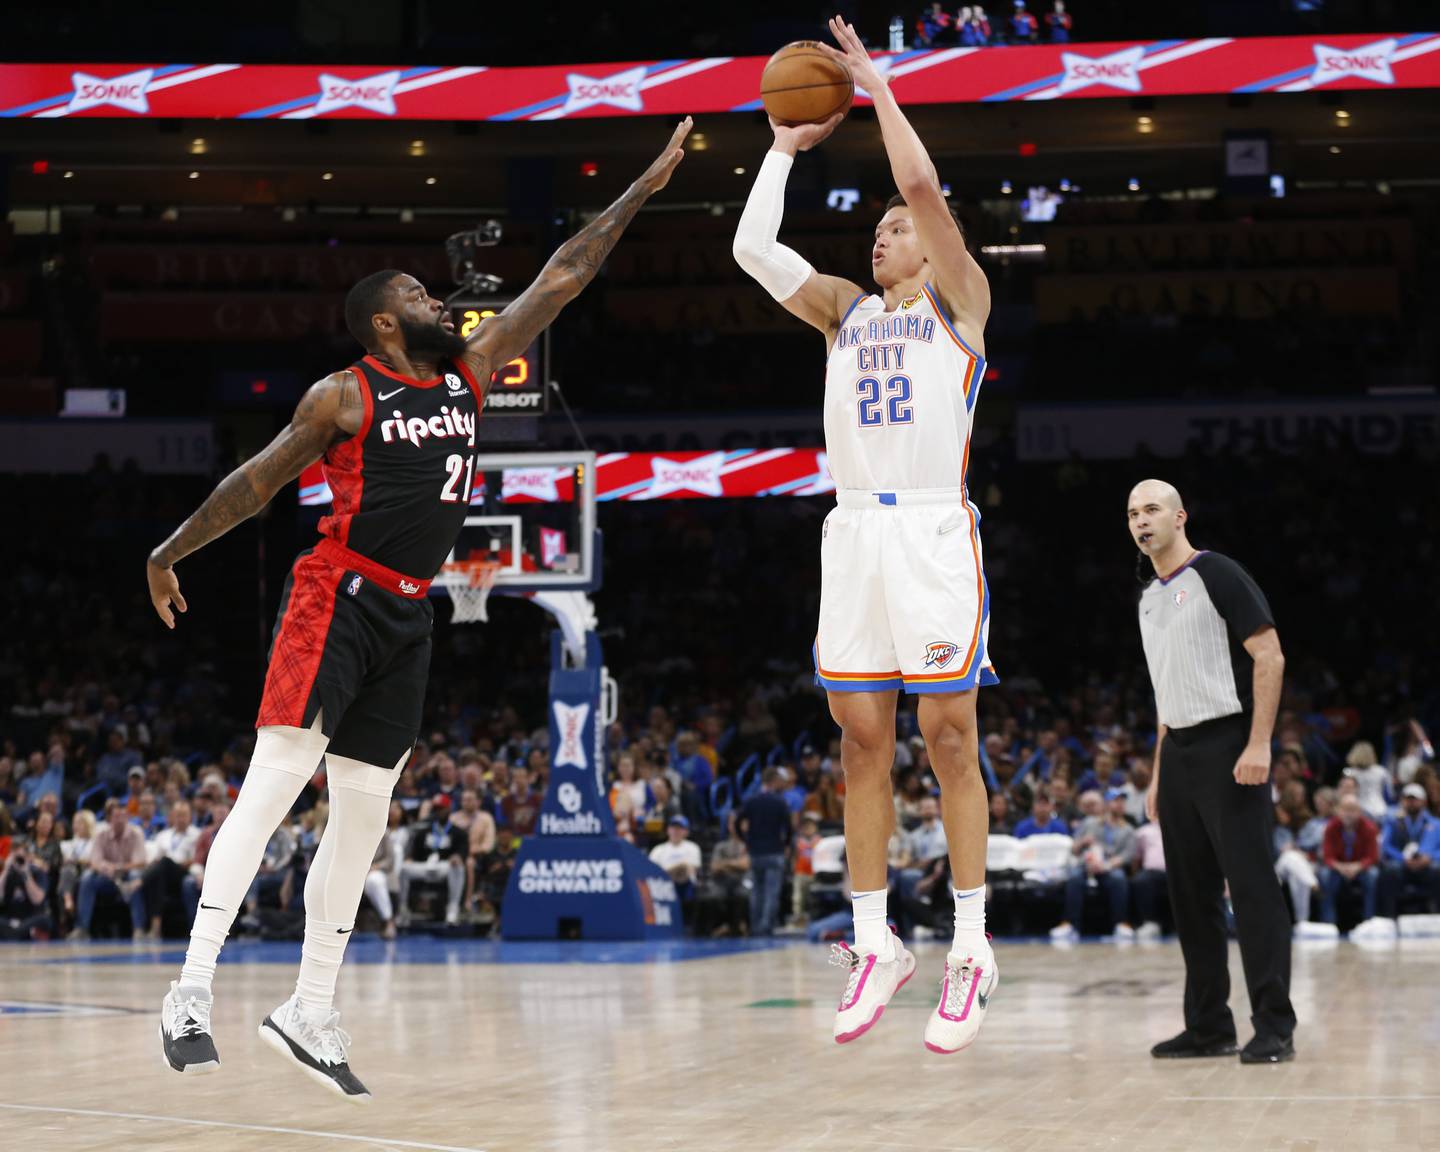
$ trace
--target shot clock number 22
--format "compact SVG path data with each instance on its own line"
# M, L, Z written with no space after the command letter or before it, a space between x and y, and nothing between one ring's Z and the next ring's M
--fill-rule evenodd
M492 387L487 393L485 406L486 412L508 412L518 414L539 414L545 410L545 376L542 358L544 334L492 375ZM509 299L487 298L482 300L458 300L451 303L452 316L458 333L467 339L483 320L500 312L509 303Z

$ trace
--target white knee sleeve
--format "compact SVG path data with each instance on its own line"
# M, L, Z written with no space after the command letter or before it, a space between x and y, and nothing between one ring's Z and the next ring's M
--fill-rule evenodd
M303 776L307 781L316 770L328 744L328 739L318 727L309 729L287 726L268 726L258 729L255 751L251 765L262 765Z
M401 764L393 768L388 768L334 755L326 755L327 780L331 788L349 789L373 796L382 796L388 801L399 781Z

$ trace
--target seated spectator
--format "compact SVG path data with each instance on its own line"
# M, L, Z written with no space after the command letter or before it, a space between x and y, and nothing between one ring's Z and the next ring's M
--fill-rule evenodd
M944 881L948 873L948 847L937 798L927 795L919 804L917 826L903 836L902 865L895 877L896 921L902 936L908 936L916 920L924 920L928 928L932 912L931 901L936 892L945 893Z
M988 832L992 835L1012 835L1014 825L1010 812L1010 805L1007 793L1003 791L997 791L989 796L989 823Z
M1070 835L1071 828L1057 815L1048 789L1042 789L1036 792L1031 813L1016 825L1013 834L1017 839L1023 839L1033 835L1044 834Z
M1135 833L1136 845L1135 870L1131 880L1140 925L1136 933L1137 939L1157 939L1161 934L1161 922L1164 911L1168 909L1168 888L1161 831L1158 823L1150 822L1142 825Z
M1440 870L1437 866L1435 856L1440 844L1440 822L1427 811L1427 796L1422 786L1411 782L1403 787L1401 801L1401 811L1386 824L1381 846L1381 871L1378 905L1378 914L1391 920L1397 916L1402 899L1407 892L1414 892L1423 902L1425 912L1434 912L1440 896Z
M649 859L666 872L675 885L686 922L691 923L696 895L696 882L703 864L700 846L689 838L690 821L682 815L674 815L667 822L667 839L650 850Z
M1070 42L1073 24L1072 18L1066 10L1065 0L1054 0L1053 10L1045 15L1045 22L1049 39L1051 43L1061 44Z
M125 790L120 798L128 814L133 818L139 813L140 799L145 790L145 768L138 763L131 766L127 772ZM150 831L142 826L142 831L149 835Z
M170 810L170 825L156 834L152 843L156 856L142 874L141 902L148 925L147 934L152 940L161 938L164 917L169 910L183 905L182 888L194 859L200 831L191 821L191 807L185 800L178 800Z
M153 840L156 834L166 826L166 820L160 812L157 798L154 792L147 789L138 794L135 807L131 814L131 819L141 830L148 842Z
M1336 789L1325 787L1316 790L1313 800L1315 812L1301 827L1296 838L1296 847L1305 853L1312 863L1320 863L1323 852L1323 844L1325 833L1334 815L1337 796Z
M1146 822L1146 796L1152 780L1153 763L1149 758L1136 756L1131 759L1127 780L1120 788L1126 793L1126 817L1137 828Z
M803 814L793 844L792 917L795 923L803 925L808 917L809 894L813 883L813 847L821 839L816 815L807 812Z
M713 847L709 877L701 889L697 903L696 924L697 935L724 936L739 936L748 933L747 915L749 903L748 880L750 860L747 848L736 832L733 823L726 836ZM797 856L797 882L799 877Z
M1072 829L1085 817L1074 797L1069 777L1053 775L1047 787L1057 817Z
M244 902L246 919L250 921L248 927L257 931L260 926L258 918L261 908L287 908L290 904L282 896L297 849L297 842L288 820L278 825L267 842L257 873L251 883Z
M831 771L820 771L815 788L807 795L802 811L802 821L805 816L812 817L818 825L827 826L843 825L844 816L844 795L837 790L835 776Z
M652 845L660 843L665 837L669 821L675 816L682 815L679 801L674 795L667 777L663 774L658 774L650 780L651 803L644 813L643 828L646 842Z
M533 789L529 770L523 766L514 766L510 772L510 787L500 804L501 820L517 837L533 836L538 820L543 797Z
M27 761L26 775L20 781L18 791L18 813L23 820L38 807L43 796L52 795L59 799L64 795L64 781L65 759L63 746L56 742L51 746L48 756L43 756L37 751L31 754Z
M1310 859L1297 845L1297 838L1292 830L1292 809L1276 804L1273 832L1273 847L1277 877L1289 892L1293 915L1298 924L1309 920L1312 893L1318 887L1318 876Z
M139 767L142 780L144 775L142 758L137 750L126 745L126 732L121 726L110 730L106 739L106 749L95 762L96 782L105 786L110 797L116 798L126 795L128 773L132 768Z
M636 763L634 757L628 753L622 753L616 760L615 779L610 785L609 800L613 815L617 810L617 805L621 797L628 797L630 813L644 812L647 799L647 791L645 782L637 777Z
M1014 11L1010 21L1010 43L1020 45L1037 43L1039 36L1038 21L1027 9L1025 0L1014 0Z
M919 771L912 769L905 772L898 778L894 795L897 826L902 829L912 829L919 823L922 804L931 796Z
M467 912L483 911L487 920L493 920L493 905L477 887L477 876L484 876L489 857L495 850L497 827L493 816L481 807L478 793L471 789L462 791L461 808L454 816L455 824L466 833L466 885L465 908ZM484 904L483 910L476 906Z
M992 26L982 5L975 5L973 11L971 26L973 33L973 46L978 47L989 46L993 41L993 35Z
M47 863L47 853L32 851L31 843L23 843L15 846L5 859L0 875L0 940L47 940L54 928L50 912L49 889L53 874ZM48 845L49 828L45 833ZM43 819L51 821L47 814Z
M1355 781L1360 805L1366 816L1378 826L1384 823L1388 813L1391 796L1391 779L1389 770L1378 762L1374 747L1370 742L1361 740L1354 745L1347 757L1344 776Z
M399 891L401 866L406 856L408 831L403 825L404 811L398 802L392 802L389 808L387 830L378 843L364 886L364 893L381 922L381 939L392 940L397 936L394 908L394 900Z
M1051 933L1052 939L1077 939L1086 893L1091 888L1102 890L1108 899L1111 930L1118 940L1134 939L1135 933L1128 916L1129 887L1127 871L1136 853L1135 831L1125 817L1125 795L1120 789L1110 789L1102 800L1095 792L1086 792L1082 798L1082 806L1094 808L1088 801L1092 796L1104 813L1088 815L1077 830L1072 851L1081 860L1072 870L1066 883L1064 920Z
M403 927L410 922L409 894L414 880L444 881L447 889L445 922L450 925L457 925L466 882L465 862L469 836L455 825L447 796L437 796L432 808L411 831L407 855L400 869L400 904L398 919ZM523 774L525 769L516 769L516 774ZM510 832L518 835L512 825Z
M954 29L952 17L944 10L944 6L939 0L935 0L927 11L923 13L918 22L919 42L921 47L931 47L954 42Z
M694 731L686 730L680 732L676 738L673 767L685 784L694 789L698 798L702 799L703 810L708 814L709 792L714 777L710 761L699 752L699 737Z
M808 798L808 791L792 769L782 765L777 767L783 774L783 787L780 794L785 801L792 814L797 817L803 809Z
M182 898L188 920L193 923L203 886L206 864L215 837L230 812L228 801L219 800L210 807L210 824L202 829L196 843L194 861L190 868L190 873L182 883Z
M96 823L94 813L86 808L76 812L72 825L70 837L60 841L62 863L59 874L58 885L62 914L67 920L75 915L76 896L80 877L89 862Z
M1318 874L1322 896L1321 921L1333 924L1337 921L1336 900L1343 889L1357 888L1362 896L1362 924L1368 925L1374 919L1377 905L1379 846L1375 826L1365 815L1357 797L1349 793L1340 800L1336 816L1327 826L1323 842L1322 867Z
M140 874L146 863L146 849L143 835L138 827L130 823L124 805L113 796L105 802L105 821L94 834L90 855L89 868L80 879L75 929L69 934L72 940L88 940L96 904L101 897L122 899L131 905L132 930L136 939L142 938L145 930L143 898L140 891Z

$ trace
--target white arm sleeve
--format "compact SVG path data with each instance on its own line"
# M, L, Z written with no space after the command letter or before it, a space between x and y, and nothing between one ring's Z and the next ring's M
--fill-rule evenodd
M785 184L794 158L782 152L768 151L765 157L739 222L732 250L737 263L778 301L784 301L800 289L813 270L810 264L795 251L776 242L783 212Z

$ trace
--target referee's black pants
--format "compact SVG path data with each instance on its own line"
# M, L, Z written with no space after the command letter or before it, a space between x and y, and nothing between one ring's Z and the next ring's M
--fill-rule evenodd
M1223 891L1228 881L1256 1035L1286 1038L1292 1035L1296 1020L1289 996L1291 965L1291 921L1272 862L1273 812L1270 787L1241 785L1233 777L1234 766L1248 739L1251 717L1240 714L1168 731L1160 753L1158 806L1172 911L1186 967L1184 1013L1186 1028L1200 1041L1236 1039L1236 1027L1228 1003L1230 985Z

